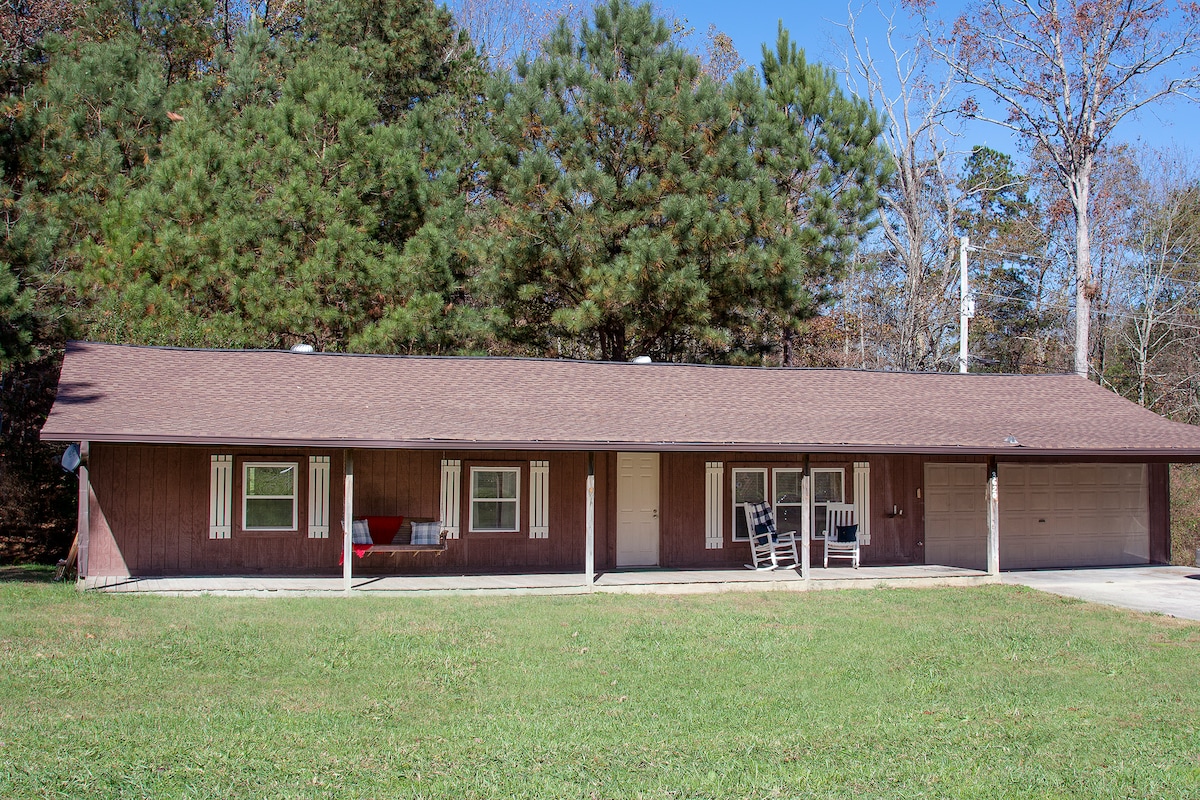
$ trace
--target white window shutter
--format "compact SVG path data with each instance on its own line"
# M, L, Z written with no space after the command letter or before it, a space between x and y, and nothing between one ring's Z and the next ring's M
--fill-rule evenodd
M330 456L309 456L308 494L308 538L325 539L329 537Z
M871 540L870 535L870 462L854 462L854 504L856 520L859 526L859 540L861 545L869 545Z
M457 459L446 459L441 461L441 495L440 510L443 527L447 532L447 539L459 539L460 521L461 461Z
M549 469L549 461L530 461L530 525L529 534L530 538L541 539L549 538L549 491L548 487Z
M706 462L705 469L706 473L705 494L705 549L723 549L723 462Z
M231 539L232 522L233 455L212 455L210 477L210 516L209 539Z

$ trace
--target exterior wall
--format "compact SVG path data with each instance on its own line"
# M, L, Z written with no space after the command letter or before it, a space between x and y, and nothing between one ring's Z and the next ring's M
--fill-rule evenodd
M88 574L95 576L213 574L341 574L343 451L136 445L92 443L89 460L90 481ZM585 555L585 491L589 454L580 452L355 450L354 516L389 515L434 519L439 517L441 459L462 460L462 534L441 553L372 554L353 563L357 574L416 574L445 572L582 571ZM660 565L669 568L739 568L750 561L749 544L732 540L732 469L739 467L804 467L804 455L744 453L662 453L660 465ZM898 455L812 456L809 467L843 467L847 502L854 502L853 462L866 460L870 465L871 544L863 548L863 564L924 564L924 462L981 461L981 457L952 458ZM293 458L303 465L311 454L331 456L329 539L307 538L307 469L299 469L297 532L248 532L240 529L242 460ZM522 464L520 533L471 533L466 525L470 465ZM616 453L594 453L596 483L595 536L596 569L612 570L616 557ZM234 455L234 528L230 539L208 538L210 455ZM1149 469L1150 559L1157 562L1169 559L1169 505L1166 464L1150 464ZM528 466L531 460L549 461L549 538L529 539ZM705 547L705 464L711 460L723 463L723 541L719 550ZM820 564L820 541L812 547L813 564Z
M115 576L211 574L337 574L341 543L340 526L332 522L342 517L341 494L336 483L331 493L331 530L329 539L307 538L307 468L298 470L298 530L293 532L245 532L240 529L241 460L247 459L293 458L306 463L308 455L330 455L332 476L342 475L342 458L338 451L190 447L91 443L89 457L91 491L88 574ZM210 455L234 454L234 529L229 539L209 539Z
M661 534L660 563L665 568L736 568L752 561L748 542L733 540L732 519L732 469L747 467L779 467L804 468L804 456L799 454L724 453L663 453L661 478ZM923 501L917 495L922 483L923 458L918 456L868 456L811 455L808 461L810 468L839 467L845 470L845 502L854 503L853 463L865 460L870 463L871 511L871 544L862 549L863 563L873 565L922 563ZM705 463L719 460L723 465L723 542L721 549L705 549ZM815 541L810 555L812 565L820 564L822 559L821 542ZM900 513L892 514L893 504Z
M1155 564L1169 564L1171 560L1170 507L1170 488L1169 465L1164 463L1153 463L1148 465L1149 543L1149 562Z
M862 547L862 563L870 565L903 565L924 563L924 458L920 456L896 455L876 455L870 457L871 517L871 545Z
M585 552L587 453L577 452L497 451L429 451L355 450L354 455L355 491L353 515L401 515L411 518L438 519L440 512L440 464L443 457L462 460L461 537L449 540L446 552L371 554L355 560L354 572L368 574L419 574L444 572L583 571ZM516 465L522 468L520 491L520 531L515 533L473 533L468 530L469 472L471 466ZM529 461L549 460L549 538L529 538ZM609 494L608 476L597 453L595 517L597 569L608 568L612 561L601 556L609 551L607 538L609 503L601 501Z

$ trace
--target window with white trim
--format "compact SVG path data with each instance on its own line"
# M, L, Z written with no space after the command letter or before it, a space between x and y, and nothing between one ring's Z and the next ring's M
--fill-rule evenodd
M470 467L469 528L470 532L516 532L520 530L520 477L521 471L519 467Z
M811 470L813 485L813 517L812 536L816 539L823 539L826 524L828 505L844 503L845 493L844 468L814 468Z
M297 531L298 466L296 462L244 462L242 481L242 531Z
M734 468L732 472L733 498L732 509L733 541L748 541L749 538L744 508L746 503L765 502L768 497L768 470L764 468Z
M773 474L773 495L777 529L781 531L793 531L799 534L803 528L803 469L774 469Z
M733 494L732 527L734 541L748 541L744 507L747 502L771 502L774 511L778 530L800 532L803 528L803 469L792 467L771 468L736 468L732 470ZM844 502L844 468L812 468L811 472L813 485L813 518L812 535L818 539L824 528L828 504Z

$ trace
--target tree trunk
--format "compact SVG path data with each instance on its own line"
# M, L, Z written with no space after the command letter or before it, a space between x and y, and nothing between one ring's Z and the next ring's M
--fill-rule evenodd
M1074 365L1075 373L1088 378L1089 335L1091 302L1095 292L1091 269L1088 204L1089 200L1090 164L1086 164L1076 174L1071 191L1076 221L1076 332Z

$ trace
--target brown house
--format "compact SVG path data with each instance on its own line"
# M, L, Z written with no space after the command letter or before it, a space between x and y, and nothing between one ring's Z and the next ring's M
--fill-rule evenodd
M80 576L233 575L338 575L354 573L443 574L612 571L627 568L740 568L750 559L742 503L767 500L783 526L808 533L818 562L824 522L832 508L852 508L860 527L864 565L938 564L983 570L1165 562L1170 558L1168 464L1200 458L1200 428L1167 421L1079 377L867 372L495 358L402 357L179 349L72 343L67 348L57 399L41 434L45 440L81 443ZM349 520L368 517L374 545L364 557L341 560L352 548ZM425 545L397 518L438 521Z

